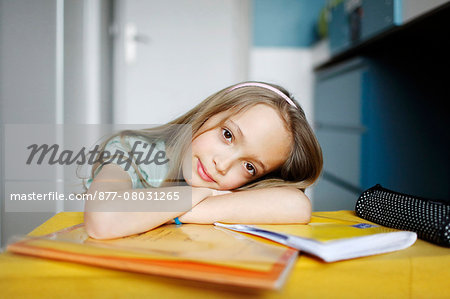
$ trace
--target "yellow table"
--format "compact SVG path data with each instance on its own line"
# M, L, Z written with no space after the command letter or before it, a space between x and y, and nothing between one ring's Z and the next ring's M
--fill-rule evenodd
M170 278L124 272L65 262L61 262L11 254L7 252L0 254L0 298L113 298L140 298L144 297L155 298L235 298L248 297L269 298L429 298L450 298L450 249L437 246L419 239L413 246L405 250L392 253L327 264L309 256L300 255L283 289L279 291L252 291ZM78 212L63 212L56 215L32 231L29 235L42 235L83 222L83 214ZM336 212L321 212L333 216L339 215L350 219L359 220L350 210Z

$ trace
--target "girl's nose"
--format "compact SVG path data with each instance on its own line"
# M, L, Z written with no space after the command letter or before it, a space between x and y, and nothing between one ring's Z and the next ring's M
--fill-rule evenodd
M217 171L218 172L223 175L227 172L232 164L232 158L229 156L224 156L220 157L216 156L214 159L214 163Z

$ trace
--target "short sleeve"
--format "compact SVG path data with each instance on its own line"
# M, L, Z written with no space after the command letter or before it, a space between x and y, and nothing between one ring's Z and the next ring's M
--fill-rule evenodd
M89 178L85 185L89 188L94 178L100 171L103 165L111 163L118 165L124 169L129 175L132 180L132 189L145 188L140 179L135 169L127 160L129 161L129 153L133 148L133 161L145 181L152 187L157 187L162 184L168 171L168 163L156 164L154 160L156 154L161 151L165 152L165 146L163 141L158 141L151 143L147 140L141 137L129 136L124 137L123 144L120 139L120 136L116 136L108 142L105 147L105 151L108 151L112 157L115 155L117 156L109 159L103 164L98 167L95 172L94 177ZM123 154L123 158L119 157Z

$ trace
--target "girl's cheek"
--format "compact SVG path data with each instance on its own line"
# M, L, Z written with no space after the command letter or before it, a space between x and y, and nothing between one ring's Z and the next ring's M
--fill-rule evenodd
M243 176L241 171L234 169L234 170L228 173L226 178L225 183L227 189L232 189L240 187L246 183L247 183L248 180L244 177Z

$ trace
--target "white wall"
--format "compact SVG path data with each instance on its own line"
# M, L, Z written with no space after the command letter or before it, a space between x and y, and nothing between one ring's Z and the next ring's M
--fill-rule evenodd
M250 80L264 81L277 84L285 88L294 95L295 99L299 102L306 114L308 119L312 120L313 115L312 110L312 74L311 51L309 48L252 48L250 52L250 67L249 76Z
M112 106L111 82L112 78L111 53L112 40L108 30L111 19L111 0L64 0L64 88L64 124L89 124L112 123Z
M61 12L60 1L52 0L28 1L23 0L11 1L2 0L0 12L0 43L2 47L0 54L0 82L1 114L2 124L31 124L38 123L43 124L56 123L61 117L62 113L60 100L61 82L58 78L61 67L57 54L61 46L61 31L57 29L58 17ZM27 233L52 215L52 213L29 213L25 212L9 213L3 212L1 216L3 245L11 235ZM1 140L1 145L7 145L8 140ZM3 204L5 199L3 192L1 196Z
M109 0L0 0L0 105L0 116L1 124L77 124L111 122L109 74L108 66L110 60L107 29ZM15 234L26 234L49 218L55 213L63 210L65 206L60 203L54 205L54 211L46 213L26 212L4 212L4 161L2 161L1 192L0 226L3 246L9 237ZM74 179L74 173L64 173L65 169L59 168L55 170L57 179ZM4 140L2 135L1 145L7 146L8 140ZM53 179L56 191L62 191Z
M446 3L450 2L450 1L446 0L402 0L402 14L403 14L402 18L405 23L411 21L415 18L436 8Z

